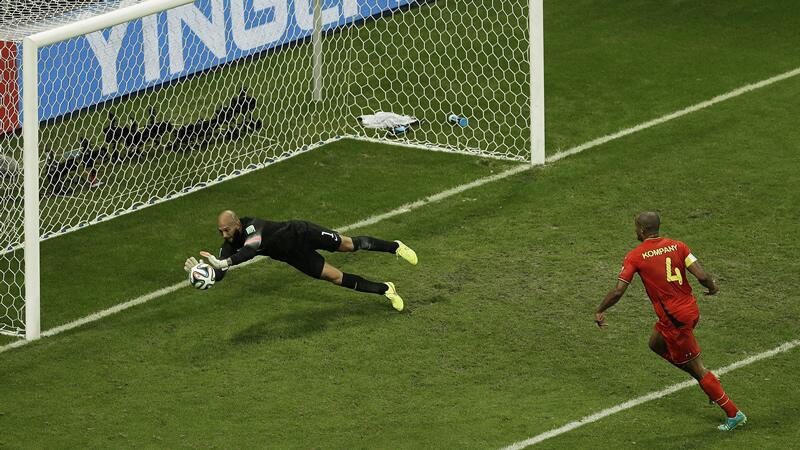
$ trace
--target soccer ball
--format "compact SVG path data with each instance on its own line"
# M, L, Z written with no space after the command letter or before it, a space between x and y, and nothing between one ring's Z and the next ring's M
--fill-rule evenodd
M190 270L189 275L189 283L194 287L202 290L207 289L213 286L215 282L215 274L214 269L205 263L199 263Z

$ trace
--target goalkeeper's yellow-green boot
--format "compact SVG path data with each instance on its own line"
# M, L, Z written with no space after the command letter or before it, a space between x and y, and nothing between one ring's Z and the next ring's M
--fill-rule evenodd
M415 265L419 262L415 251L397 239L395 242L399 245L395 253L404 259L411 264Z
M403 300L397 292L394 283L390 282L384 282L388 286L387 290L384 294L391 302L393 307L398 311L402 311L404 308L404 304Z

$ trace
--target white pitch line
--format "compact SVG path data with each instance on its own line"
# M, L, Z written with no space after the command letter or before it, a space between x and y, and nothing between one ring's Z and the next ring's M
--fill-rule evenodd
M800 75L800 67L755 83L749 84L715 97L711 99L640 124L593 140L567 150L556 153L546 158L546 162L550 163L581 152L587 149L601 145L606 143L637 132L689 114L749 92L795 76Z
M530 169L530 165L521 165L497 174L482 178L438 193L412 203L401 206L384 214L373 216L364 220L335 229L341 232L345 232L377 223L395 216L403 214L431 203L437 202L472 188L508 177L520 172ZM41 333L41 337L49 337L81 326L88 323L93 322L176 291L190 285L186 282L181 282L147 294L98 312L48 330ZM0 346L0 353L23 346L34 341L21 339L4 346ZM259 256L251 260L236 266L232 269L237 269L259 261L265 257Z
M691 386L698 385L694 379L689 380L669 386L659 391L655 391L590 415L575 421L525 440L520 441L503 448L502 450L519 450L571 431L584 425L592 423L619 412L629 409L647 402L661 398ZM763 359L769 358L792 349L800 345L800 339L784 343L770 350L752 356L712 371L715 375L719 376Z
M697 104L606 136L601 137L548 157L545 162L550 163L628 135L654 126L754 90L800 74L800 67L758 82L747 85ZM482 178L469 183L457 186L412 203L407 204L386 213L374 216L353 224L338 229L344 231L369 225L400 215L429 204L437 202L470 189L492 182L529 170L535 166L524 164L494 175ZM178 283L169 287L158 290L77 320L51 329L42 333L43 337L52 336L96 320L100 319L175 291L188 283ZM25 345L34 341L20 340L0 347L0 353ZM252 263L259 259L254 259L247 263Z
M426 205L440 201L468 190L492 182L497 181L527 170L531 169L532 165L524 164L512 168L494 175L478 179L472 182L460 185L425 198L405 205L383 214L374 216L348 226L341 229L341 231L348 231L348 229L353 229L360 228L377 223L395 216L403 214Z

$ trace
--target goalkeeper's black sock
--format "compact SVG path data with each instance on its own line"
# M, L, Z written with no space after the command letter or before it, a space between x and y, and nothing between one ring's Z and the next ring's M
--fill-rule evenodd
M395 242L386 241L372 237L366 236L357 236L351 238L353 242L355 250L363 250L395 253L399 245Z
M367 280L357 275L347 273L343 273L343 276L341 286L363 292L373 293L382 295L387 291L388 287L386 284Z

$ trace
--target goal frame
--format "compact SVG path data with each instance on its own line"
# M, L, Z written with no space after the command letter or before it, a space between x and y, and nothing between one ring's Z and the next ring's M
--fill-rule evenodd
M192 3L195 0L150 0L137 4L33 34L23 38L22 77L23 189L24 195L24 243L25 339L34 340L41 337L40 311L40 241L42 237L40 232L39 101L39 83L38 52L41 48L83 35ZM530 91L529 95L530 117L530 164L540 165L545 163L544 69L543 20L543 0L528 0L528 46ZM321 32L322 22L320 16L322 0L308 0L313 2L314 29L312 43L314 51L312 60L313 70L314 100L319 101L322 97L324 55L321 50ZM435 149L430 146L411 144L405 145L427 149ZM308 146L314 148L324 144Z
M29 340L38 339L41 335L40 312L40 248L39 123L39 84L38 53L39 49L53 44L187 4L194 0L152 0L34 34L23 38L22 76L23 80L23 96L22 114L23 148L24 235L25 338Z

